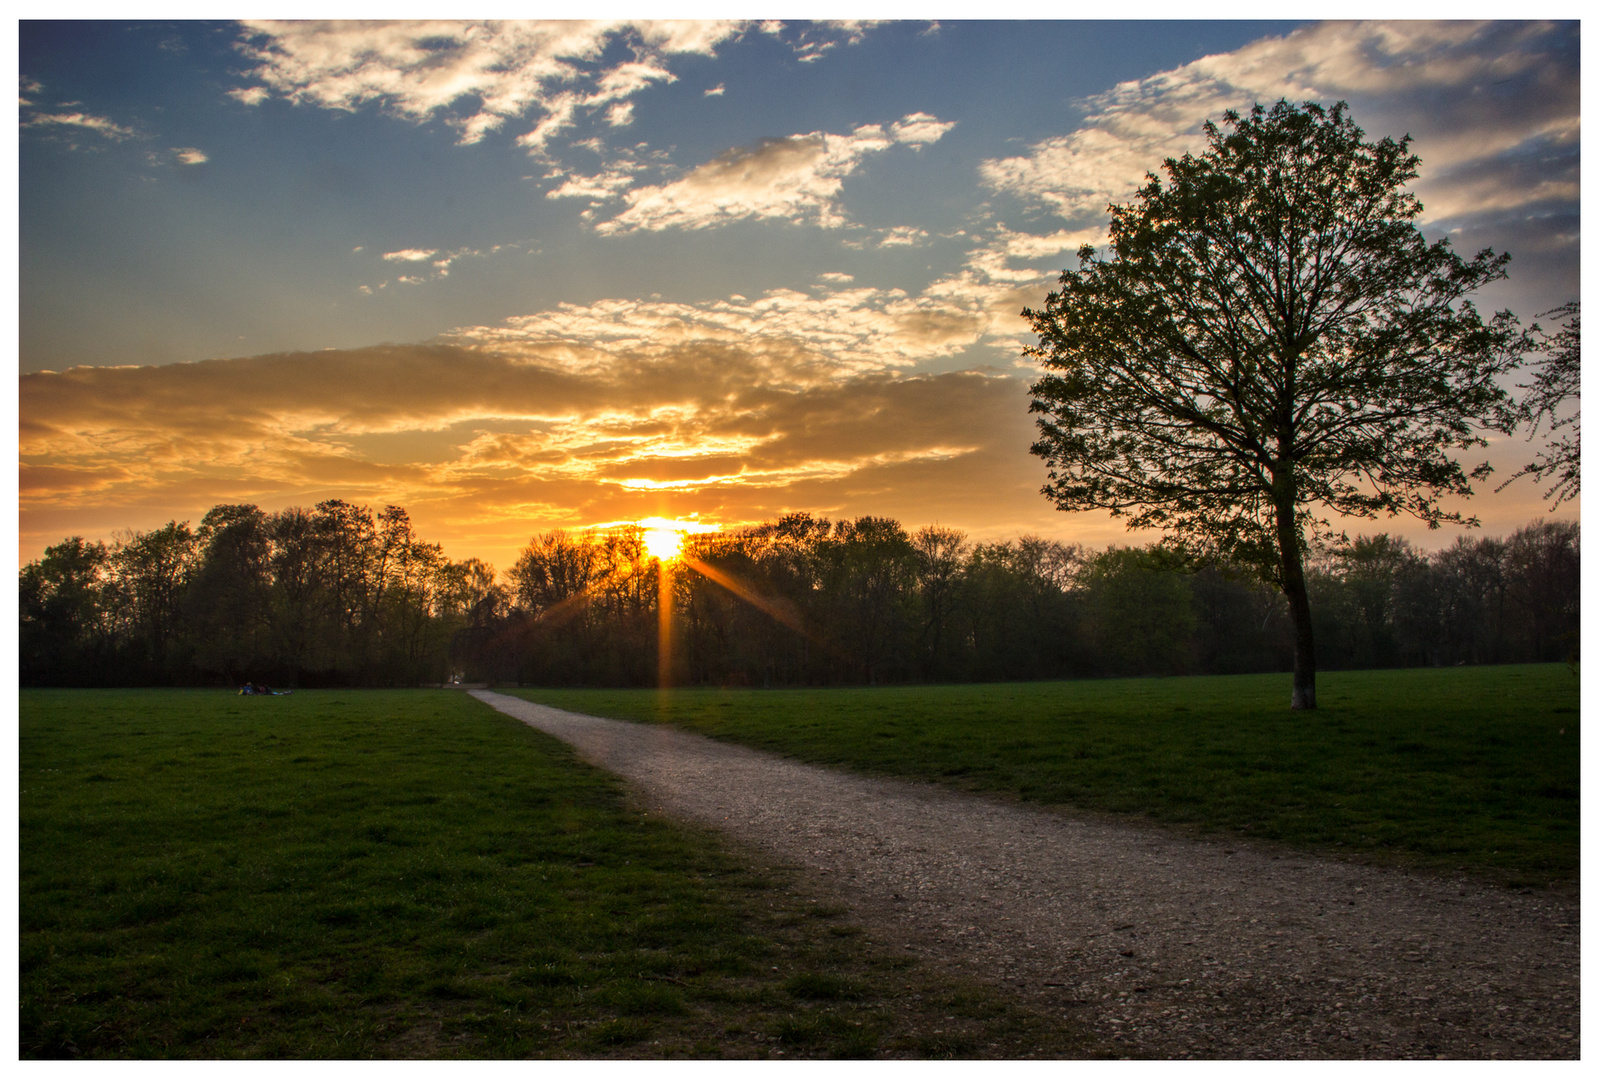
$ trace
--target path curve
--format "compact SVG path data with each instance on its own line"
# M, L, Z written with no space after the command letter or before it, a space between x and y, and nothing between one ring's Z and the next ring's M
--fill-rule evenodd
M1205 840L970 795L932 785L860 776L812 766L670 728L589 717L486 691L471 691L482 702L573 745L583 758L628 780L650 804L679 818L715 827L807 872L853 908L858 919L905 946L1027 995L1139 1054L1177 1058L1576 1058L1579 1054L1579 912L1576 898L1499 889L1469 879L1445 880L1257 847L1234 840Z

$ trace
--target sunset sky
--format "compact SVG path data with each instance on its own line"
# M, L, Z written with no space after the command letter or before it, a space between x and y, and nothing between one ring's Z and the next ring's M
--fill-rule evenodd
M1062 22L846 24L690 23L427 24L21 23L19 30L20 559L75 533L100 539L246 501L271 510L333 498L407 506L421 536L505 570L534 532L660 515L736 525L794 510L950 525L985 540L1031 533L1098 546L1135 539L1103 514L1062 515L1039 494L1045 467L1032 455L1023 305L1038 305L1079 246L1103 237L1105 212L1165 157L1202 147L1201 123L1260 100L1346 100L1368 137L1414 135L1426 229L1468 255L1486 246L1512 254L1511 279L1478 299L1528 320L1579 295L1579 31L1576 23ZM1468 508L1499 536L1546 512L1539 485L1523 479L1498 496L1485 484ZM1350 526L1441 546L1456 536L1395 518ZM1519 435L1487 452L1505 477L1534 451Z

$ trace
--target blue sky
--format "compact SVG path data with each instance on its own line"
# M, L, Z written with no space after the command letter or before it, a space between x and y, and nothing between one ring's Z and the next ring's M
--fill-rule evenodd
M1044 467L1029 455L1025 304L1037 304L1080 244L1102 236L1104 212L1165 156L1199 148L1201 123L1261 99L1346 100L1369 136L1414 135L1426 229L1469 253L1487 245L1513 253L1512 279L1479 302L1530 318L1578 295L1579 42L1577 24L1163 22L449 24L25 23L20 24L19 273L22 558L63 537L197 518L217 501L302 506L329 497L407 505L424 535L504 568L532 532L662 514L738 524L797 509L954 525L984 539L1033 532L1100 545L1127 537L1102 515L1059 515L1038 493ZM1491 531L1509 532L1541 511L1536 488L1522 483L1473 505ZM1490 450L1510 473L1530 450L1517 439ZM1357 525L1439 543L1401 521Z

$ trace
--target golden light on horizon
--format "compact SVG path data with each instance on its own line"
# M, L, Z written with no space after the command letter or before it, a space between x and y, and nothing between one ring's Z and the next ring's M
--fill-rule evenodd
M644 532L643 539L645 549L651 556L664 561L676 559L681 552L683 541L683 533L674 529L656 528Z
M675 560L680 556L686 534L705 533L718 531L720 526L701 522L693 519L668 519L657 516L638 520L635 524L644 528L643 543L648 554L663 561Z

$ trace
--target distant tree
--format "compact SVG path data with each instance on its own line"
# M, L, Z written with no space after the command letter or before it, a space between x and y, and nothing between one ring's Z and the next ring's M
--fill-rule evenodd
M911 540L916 562L917 590L920 608L919 656L922 676L926 681L950 680L951 663L949 653L952 610L960 579L960 571L971 550L963 532L938 526L926 526L912 535Z
M1158 675L1186 673L1188 651L1195 626L1190 582L1184 574L1182 561L1158 546L1145 549L1112 547L1086 560L1078 576L1085 609L1086 632L1103 673L1113 675Z
M1580 411L1575 407L1569 416L1559 415L1569 401L1576 403L1580 398L1581 376L1580 303L1574 301L1543 314L1564 321L1556 331L1538 334L1538 345L1548 355L1531 383L1518 386L1529 392L1522 404L1531 426L1528 438L1536 437L1541 424L1547 424L1551 436L1566 429L1559 437L1552 437L1545 450L1496 489L1501 491L1513 480L1525 475L1542 482L1553 477L1554 484L1543 497L1554 500L1552 508L1578 496L1580 488Z
M270 600L271 650L282 677L297 683L300 671L332 668L334 622L322 597L325 589L320 570L318 534L311 511L293 506L271 515L267 527L270 543L269 569L273 579Z
M596 552L594 546L583 538L559 529L534 537L524 549L508 574L516 601L529 612L540 614L570 608L586 591L596 575Z
M126 534L113 545L108 560L109 579L105 591L109 609L126 648L125 657L131 668L130 674L140 681L164 681L170 670L170 650L180 644L181 606L188 583L198 561L198 542L188 523L173 521L151 532Z
M1063 510L1108 509L1134 528L1160 528L1191 551L1247 565L1284 592L1295 632L1292 709L1314 709L1316 660L1303 562L1309 538L1329 533L1328 512L1363 517L1406 511L1429 523L1475 523L1439 505L1441 496L1471 494L1468 475L1446 451L1485 444L1481 429L1511 430L1517 415L1496 378L1518 365L1527 341L1508 311L1485 323L1465 296L1504 275L1507 257L1486 250L1465 261L1444 240L1429 245L1414 224L1422 206L1404 187L1419 171L1408 139L1368 142L1340 105L1280 103L1226 116L1228 134L1207 123L1208 151L1165 162L1166 184L1153 175L1131 204L1110 207L1110 259L1087 246L1040 311L1024 310L1041 342L1027 351L1051 371L1031 388L1042 436L1032 449L1050 465L1045 493Z
M103 599L109 554L104 544L74 536L46 549L42 559L28 563L19 574L19 655L21 680L26 684L91 685L106 679L104 649L106 641Z
M1452 545L1434 555L1432 565L1439 616L1439 658L1442 663L1506 663L1505 634L1507 609L1506 590L1505 541L1495 538L1462 536Z
M1398 661L1398 645L1395 634L1396 586L1415 564L1424 561L1422 556L1406 539L1382 533L1372 537L1361 535L1355 541L1335 547L1336 572L1353 605L1357 616L1354 627L1356 640L1349 666L1368 667L1391 667Z
M1509 628L1514 636L1518 659L1535 662L1576 659L1580 621L1580 527L1575 521L1536 521L1516 531L1505 543L1505 583L1507 604L1514 617Z
M183 597L184 620L192 640L195 667L232 681L248 677L262 677L270 665L271 607L270 542L267 516L254 505L217 505L205 515L195 536L200 547L199 563Z
M440 615L470 622L475 611L492 611L506 606L509 599L505 589L498 584L493 566L477 558L469 558L461 562L450 562L442 569L439 602Z
M828 632L835 646L870 685L896 679L899 646L904 641L909 620L908 598L916 578L917 563L912 541L898 521L865 515L855 520L838 522L831 537L820 545L824 566L823 583L833 602Z
M976 544L963 570L956 608L962 641L968 654L967 677L982 680L1048 678L1088 670L1079 660L1077 593L1068 591L1084 555L1081 548L1025 536L1016 541Z

